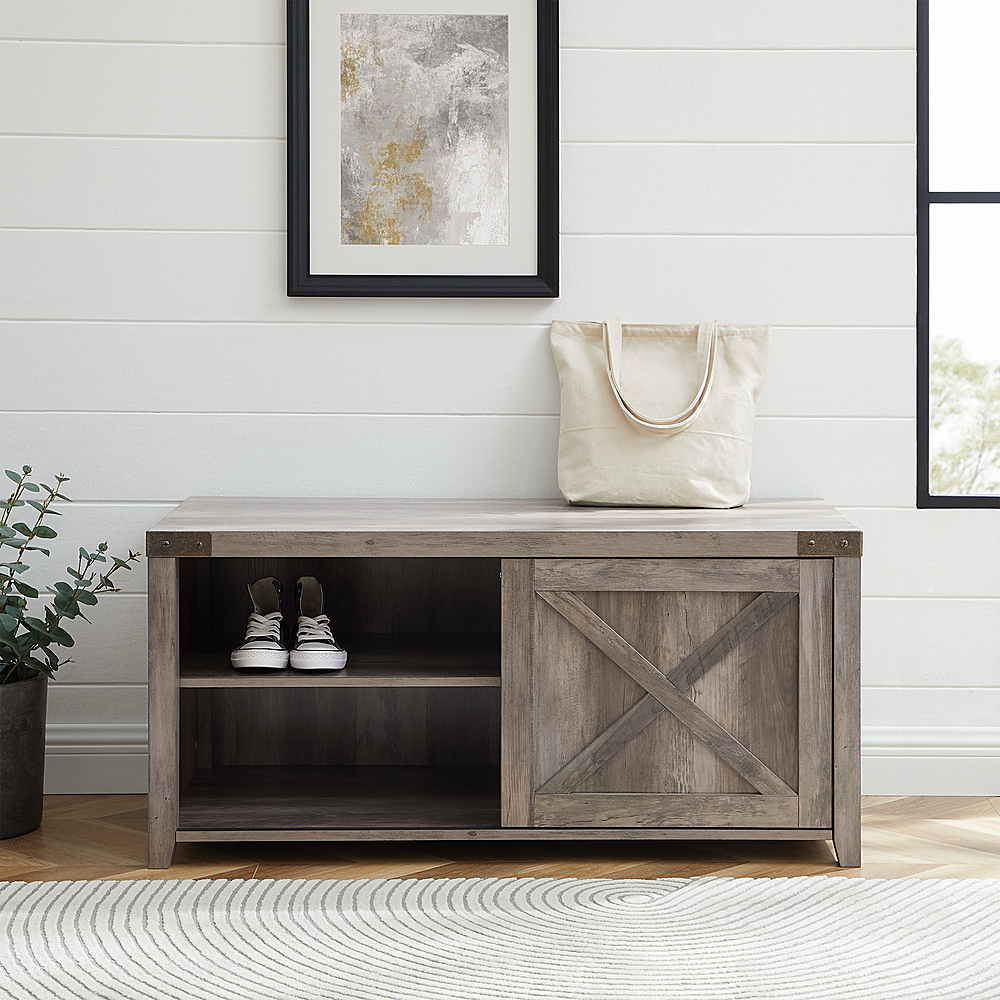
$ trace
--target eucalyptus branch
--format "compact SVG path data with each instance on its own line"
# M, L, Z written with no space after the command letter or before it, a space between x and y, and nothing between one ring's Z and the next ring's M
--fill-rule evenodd
M76 568L65 567L73 582L60 581L46 589L54 598L44 606L42 618L28 616L28 601L40 597L37 589L17 577L30 567L21 561L30 552L39 552L47 558L50 551L32 543L38 539L57 538L57 532L43 523L45 516L61 514L53 507L57 500L72 501L59 491L69 478L61 474L56 477L56 487L30 482L31 467L25 465L21 474L7 471L6 475L16 484L0 519L0 545L17 550L16 561L0 563L0 607L0 684L42 675L52 677L56 669L71 660L60 660L53 647L74 645L74 640L63 627L66 621L80 617L89 622L81 607L96 605L101 594L119 592L112 577L122 568L130 569L141 553L129 551L127 559L106 555L108 542L101 542L93 553L80 547ZM11 511L27 503L37 511L34 524L21 523L9 524ZM46 495L42 501L24 497L25 492L39 493L43 490ZM114 563L107 572L101 572L97 563L107 563L110 558Z

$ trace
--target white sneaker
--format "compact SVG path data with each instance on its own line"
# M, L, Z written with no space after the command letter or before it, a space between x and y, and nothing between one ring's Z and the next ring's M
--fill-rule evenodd
M283 637L283 623L281 610L281 584L275 577L265 577L247 586L254 608L249 618L244 641L231 655L232 666L237 669L261 669L280 670L288 667L289 655Z
M333 637L328 618L323 612L324 600L322 585L315 577L300 577L296 586L296 599L299 616L297 626L296 642L290 653L290 663L292 668L300 670L339 670L346 666L347 652Z

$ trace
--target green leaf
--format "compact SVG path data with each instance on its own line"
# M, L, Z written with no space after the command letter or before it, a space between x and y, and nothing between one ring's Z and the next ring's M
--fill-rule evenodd
M67 572L75 579L79 580L83 580L83 577L78 571L71 567L67 567Z
M0 537L5 538L11 538L15 536L16 532L11 528L5 525L0 525Z
M39 596L37 589L23 582L15 580L14 585L19 592L27 597L36 598Z
M55 627L50 630L49 634L54 641L61 645L69 647L74 645L74 641L70 635L64 630L58 627Z
M12 635L18 626L19 620L15 617L6 613L0 613L0 623L2 623L4 628Z
M25 616L21 619L27 627L33 632L39 633L43 635L47 634L47 628L46 623L37 618Z
M33 483L26 482L23 485L24 489L28 490L32 492L40 492L39 486Z
M11 563L0 563L0 567L8 568L15 573L24 571L29 569L29 565L18 562L13 562Z
M17 532L30 537L31 533L31 529L23 522L19 522L12 525L11 527Z
M20 483L22 478L23 477L10 470L4 470L7 477L16 483Z
M72 595L74 591L74 588L65 582L57 582L54 586L56 591L68 595Z
M98 602L98 597L88 591L82 591L76 595L76 600L87 605L96 605Z
M57 537L57 531L46 525L38 525L35 530L35 534L37 537L49 539Z
M47 508L39 501L28 498L26 498L25 502L40 512L42 512L47 516L51 515L58 516L62 516L62 512L52 507Z
M14 501L6 502L2 505L4 510L9 510L15 507L23 506L25 502L22 498Z
M85 548L80 547L79 552L80 557L85 560L89 560L91 557Z
M106 557L98 553L93 554L94 561L107 562Z
M53 668L48 664L34 657L27 657L25 662L49 678L53 678Z
M50 550L42 547L36 546L25 546L25 551L37 551L43 553L46 557L50 556Z

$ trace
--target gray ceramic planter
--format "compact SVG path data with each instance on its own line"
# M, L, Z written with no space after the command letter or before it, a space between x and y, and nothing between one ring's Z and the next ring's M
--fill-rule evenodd
M44 766L47 677L39 677L30 680L0 685L0 839L18 836L36 829L41 824Z

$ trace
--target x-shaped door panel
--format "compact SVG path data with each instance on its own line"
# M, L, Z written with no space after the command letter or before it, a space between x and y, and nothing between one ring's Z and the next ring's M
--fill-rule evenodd
M541 793L565 793L573 790L664 711L671 713L747 781L764 794L795 796L795 791L684 693L694 682L797 595L790 593L762 594L723 628L669 671L661 671L571 592L543 591L538 594L612 660L647 692L634 706L538 788Z
M525 803L532 825L644 825L821 827L829 823L830 704L828 699L830 567L793 560L648 560L536 560L529 600L536 604L536 640L531 651L530 682L536 692L533 728L536 751L530 803ZM703 745L730 777L720 784L689 784L676 791L655 791L627 778L621 784L602 768L623 752L627 755L616 765L618 775L637 773L636 753L675 754L678 748L658 744L666 717L673 733L685 731L688 746ZM561 686L604 684L610 692L615 686L604 672L600 679L587 670L604 671L614 665L642 694L627 696L619 716L610 715L606 697L599 713L577 726L562 720L557 731L546 732L546 715L562 705ZM685 599L685 593L711 605L714 616L701 622L701 641L672 662L663 630L673 627L649 614L660 603ZM784 692L735 690L730 679L734 664L766 662L770 655L784 663ZM758 702L745 719L721 716L704 695L707 685L725 689L727 704ZM616 615L601 611L601 593L607 604L616 593L633 612L632 631L615 626ZM765 752L779 744L789 748L779 769ZM760 710L760 701L772 695L783 704L770 716ZM606 666L580 666L593 660L582 640L599 651ZM579 697L582 712L590 711L600 699ZM742 608L718 627L723 607ZM633 741L648 728L653 742L643 736L644 752ZM711 595L722 591L737 592L727 602ZM708 620L715 633L704 638ZM765 727L783 731L771 738Z

